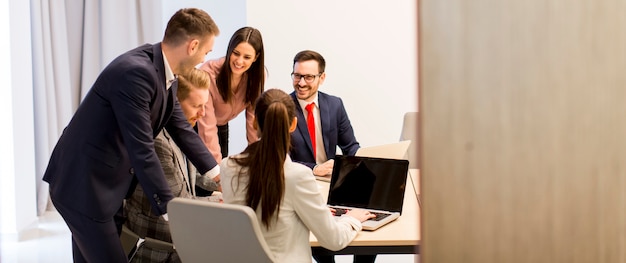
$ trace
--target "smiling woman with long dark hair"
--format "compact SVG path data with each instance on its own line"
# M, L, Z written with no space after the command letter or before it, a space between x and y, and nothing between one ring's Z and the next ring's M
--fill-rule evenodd
M246 114L246 131L248 143L255 142L258 138L257 133L252 124L254 116L254 103L263 91L265 82L264 50L262 37L260 31L251 27L243 27L236 31L230 39L226 55L221 58L207 61L200 68L206 71L210 74L212 81L210 90L211 98L206 106L206 115L198 121L198 132L201 138L218 163L228 154L228 142L229 135L228 122L245 110Z

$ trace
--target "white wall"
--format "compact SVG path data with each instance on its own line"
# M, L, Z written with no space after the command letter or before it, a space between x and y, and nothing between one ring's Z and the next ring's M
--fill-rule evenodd
M7 236L17 237L19 232L37 220L35 199L34 140L32 74L30 34L30 6L29 1L15 0L0 1L0 36L8 36L0 39L0 78L3 83L0 87L0 118L3 122L3 126L0 130L0 232L3 238Z
M164 1L164 24L177 9L184 7L196 7L204 9L212 16L222 31L216 42L214 50L207 58L224 57L229 38L237 28L248 25L258 28L263 36L266 54L265 61L269 73L266 88L276 87L289 92L293 90L290 77L293 57L300 50L309 49L320 52L327 61L327 78L320 90L343 98L357 138L363 147L394 142L399 140L404 112L417 110L416 9L416 0L396 0L390 5L388 1L366 0L349 0L337 1L329 0L307 1L279 0L250 1L186 0L186 1ZM230 153L237 153L247 146L243 114L230 123Z
M320 87L320 91L341 97L344 102L358 141L364 146L369 146L399 141L404 112L417 110L416 14L416 0L383 1L379 0L328 0L306 1L280 0L265 0L263 1L248 1L248 24L259 29L263 35L266 53L265 62L270 74L267 86L276 87L291 92L293 89L290 77L294 55L301 50L312 49L323 55L327 62L325 83Z

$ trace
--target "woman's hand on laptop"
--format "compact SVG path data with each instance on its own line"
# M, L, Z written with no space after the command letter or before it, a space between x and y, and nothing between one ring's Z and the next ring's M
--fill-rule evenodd
M368 211L361 209L352 209L347 212L346 213L347 216L350 216L355 218L361 222L363 222L375 217L377 216L373 214Z
M333 169L334 163L334 159L331 159L321 164L317 165L313 168L313 174L316 176L327 176L331 174Z

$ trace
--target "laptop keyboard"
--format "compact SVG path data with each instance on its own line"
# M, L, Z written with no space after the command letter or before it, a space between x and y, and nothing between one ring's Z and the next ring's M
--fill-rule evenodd
M369 211L373 214L377 216L374 218L368 220L379 221L389 216L391 214ZM344 214L349 211L350 211L350 209L338 208L333 207L334 210L335 208L335 216L340 216Z

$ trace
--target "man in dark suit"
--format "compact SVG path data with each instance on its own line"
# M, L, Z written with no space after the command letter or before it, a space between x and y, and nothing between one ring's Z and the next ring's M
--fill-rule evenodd
M355 137L354 132L341 98L318 91L319 87L324 81L326 76L325 69L325 59L316 51L304 50L295 55L293 62L293 69L292 76L294 91L290 94L296 105L298 122L296 130L291 134L292 147L290 153L292 160L303 164L311 168L315 176L329 177L334 165L334 161L337 145L344 155L354 155L360 146ZM354 262L374 262L376 255L355 255ZM312 255L319 262L334 262L334 256Z
M219 167L185 117L176 99L177 84L175 75L184 73L203 61L206 54L212 50L215 38L219 33L218 27L207 13L198 9L180 9L173 15L167 25L162 42L152 45L146 44L121 55L110 63L101 73L64 130L52 154L43 179L49 183L51 200L67 224L72 234L72 249L75 262L128 262L119 238L123 201L139 182L150 202L154 213L167 219L167 205L173 196L154 148L154 138L164 128L169 132L176 143L201 173L219 183Z
M290 154L292 159L311 168L316 176L326 176L331 174L337 145L344 155L354 155L360 146L356 139L341 98L318 91L319 87L324 81L326 76L325 69L325 60L320 54L314 51L307 50L299 52L294 58L292 75L294 91L290 94L296 104L298 121L297 128L292 134L292 148ZM309 114L313 114L313 123L315 127L315 144L312 143L312 138L309 131ZM307 105L311 105L311 112L306 110Z

